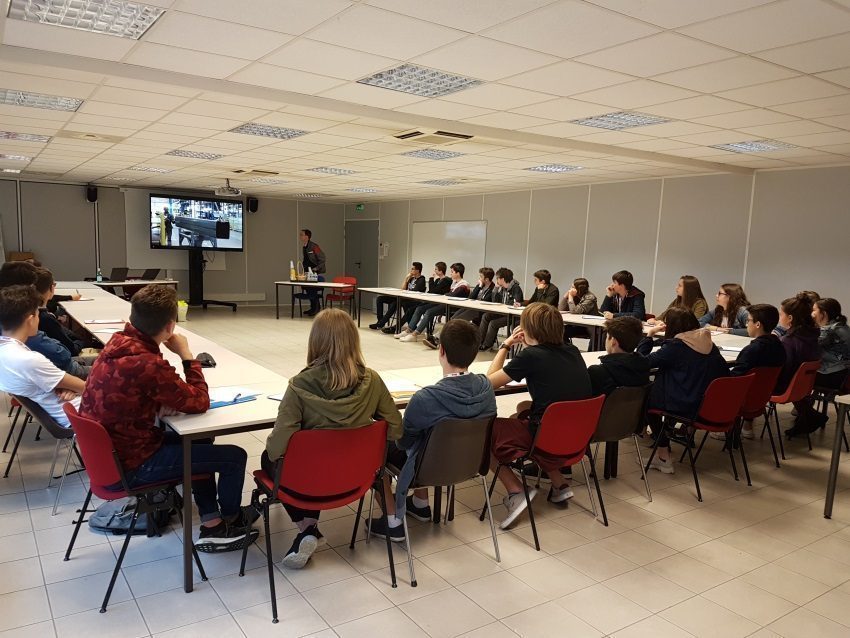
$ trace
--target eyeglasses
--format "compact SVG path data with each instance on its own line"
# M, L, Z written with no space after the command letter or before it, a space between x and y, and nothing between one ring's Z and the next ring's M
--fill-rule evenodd
M718 291L716 294L716 296L730 296L724 291Z

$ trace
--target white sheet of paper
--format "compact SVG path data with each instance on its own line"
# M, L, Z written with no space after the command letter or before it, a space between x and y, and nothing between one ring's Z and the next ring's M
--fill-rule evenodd
M89 325L96 324L122 324L126 321L122 319L91 319L89 320L85 320L84 323Z
M274 400L277 401L282 401L282 399L284 395L283 393L279 393L279 394L268 395L268 399Z
M106 328L104 329L95 330L94 329L93 334L114 334L118 332L122 329L114 328Z
M209 393L211 403L222 402L231 402L235 401L237 397L242 398L256 396L260 393L244 387L234 386L225 386L227 387L210 388Z

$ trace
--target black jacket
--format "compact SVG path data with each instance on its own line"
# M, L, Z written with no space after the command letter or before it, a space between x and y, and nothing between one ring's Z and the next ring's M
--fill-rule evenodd
M526 305L537 302L547 303L548 304L557 307L560 299L560 293L558 288L554 285L550 283L542 289L535 288L531 296Z
M591 381L594 396L601 394L609 395L616 387L639 387L649 384L650 363L647 358L636 353L614 353L601 356L597 365L588 366L588 371Z
M774 333L757 337L739 353L734 364L731 368L731 375L736 376L741 376L746 374L754 368L763 367L782 367L786 359L785 350L779 338Z
M57 341L70 351L73 356L79 355L84 345L83 340L78 338L74 333L63 326L54 315L45 308L39 308L39 330L49 337Z
M452 280L451 278L446 276L438 279L432 277L428 279L428 292L435 294L445 295L449 294L451 288Z
M318 274L322 274L326 272L326 256L318 244L310 240L302 248L302 264L305 271L309 268L312 268L313 272Z
M406 283L406 290L418 292L425 292L426 288L426 280L424 276L420 275L419 277L409 279Z
M523 303L523 292L518 282L515 279L511 281L510 286L506 289L501 288L495 291L493 301L497 302L501 302L506 305L513 306L515 302Z
M602 313L607 312L612 312L615 317L624 316L633 316L642 321L645 319L645 293L636 287L632 287L624 298L616 295L610 297L606 295L603 300L600 310Z
M479 282L472 290L469 294L469 299L484 301L493 301L493 296L495 289L495 284L491 283L489 287L483 288Z

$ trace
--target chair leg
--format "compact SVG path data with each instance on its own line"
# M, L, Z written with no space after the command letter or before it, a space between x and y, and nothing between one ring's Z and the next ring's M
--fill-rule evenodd
M374 514L374 500L375 490L374 486L370 492L370 498L369 515L367 519L367 532L365 541L367 545L370 543L371 535L371 529L372 521Z
M772 409L776 428L776 433L780 448L780 452L782 460L786 460L784 449L784 445L781 431L780 426L778 414L778 410L775 404L771 404Z
M380 490L379 494L380 498L380 503L382 510L382 520L384 524L386 532L386 540L392 587L397 589L397 583L393 556L392 543L389 533L389 525L386 511L386 495L383 480L379 480L379 484Z
M807 438L808 447L809 451L813 451L813 447L810 433L808 433L806 434Z
M660 433L659 436L655 438L651 453L649 457L646 462L644 469L644 475L649 471L651 463L654 458L658 448L660 437ZM662 428L664 427L662 424Z
M52 458L51 467L49 472L47 488L51 488L54 475L55 467L60 447L61 439L56 439L53 456Z
M732 468L733 472L733 476L736 481L739 481L739 477L736 465L734 458L734 446L731 432L726 432L726 441L725 446L728 450L729 455Z
M129 544L131 538L135 529L139 516L139 512L141 500L137 500L136 506L134 510L132 519L124 541L109 584L99 613L105 613L112 592Z
M89 511L88 508L91 500L92 494L91 490L89 490L83 504L81 509L79 511L79 516L75 523L74 531L73 532L63 560L68 561L84 518L86 513Z
M708 437L708 431L705 431L700 444L694 456L694 463L698 460L704 445ZM684 450L681 457L680 462L683 460L686 453Z
M405 535L405 541L408 558L408 564L411 586L412 587L417 587L412 550L411 542L411 538L408 527L407 516L402 516L402 522Z
M452 485L449 500L447 521L453 521L454 517L455 495L455 487L456 486Z
M780 464L772 431L769 425L769 418L767 410L765 413L765 423L762 430L762 439L766 429L768 435L776 467L780 469Z
M73 439L69 439L69 449L66 458L54 504L52 514L54 517L56 514L62 489L67 475L69 463L71 458L74 444Z
M695 435L695 431L692 431L686 441L686 449L690 462L693 476L697 493L698 501L701 502L703 501L697 473L695 466L695 459L691 448Z
M40 441L40 435L42 431L42 427L43 426L39 425L36 434L34 441Z
M13 435L17 422L22 410L22 406L19 405L16 412L12 422L11 426L4 443L2 450L2 452L6 452L10 441ZM12 409L10 409L9 415L11 418Z
M595 466L595 459L588 448L587 454L591 471L591 475L594 482L598 500L603 519L603 523L607 528L608 524L608 521L601 490Z
M365 494L361 498L358 503L358 507L357 512L354 523L354 526L349 547L350 549L354 549L355 542L357 533L357 529L361 519L362 512L363 506L365 499Z
M524 473L520 472L522 480L524 496L525 498L530 521L536 550L540 552L540 546L530 497L527 481Z
M739 424L735 432L736 440L741 457L741 459L747 481L747 486L752 486L752 484L747 462L744 448L743 439L741 435L741 428L742 424Z
M273 557L272 553L271 536L269 518L269 499L267 498L264 503L264 509L263 513L264 521L264 529L267 560L267 566L271 599L271 603L273 619L273 624L278 624L278 612L276 598L276 592L274 578Z
M488 504L490 503L498 477L500 470L501 472L502 467L507 467L505 466L499 465L496 470L492 481L489 488L486 500L479 517L479 521L483 521L488 509Z
M486 476L482 476L482 486L485 497L485 505L489 520L496 558L497 562L500 562L500 553L492 510L490 499L490 494L487 487L486 480Z
M591 478L588 470L586 466L582 462L582 469L585 475L585 482L592 513L596 518L597 512L595 502L590 485L590 480Z
M20 429L8 463L4 474L4 478L8 478L10 470L15 458L21 441L27 424L31 418L27 413L23 421Z
M648 479L646 472L644 468L642 456L638 439L638 436L636 435L632 435L632 439L635 445L637 455L641 469L642 474L642 478L644 482L648 501L652 503L652 498L651 491Z

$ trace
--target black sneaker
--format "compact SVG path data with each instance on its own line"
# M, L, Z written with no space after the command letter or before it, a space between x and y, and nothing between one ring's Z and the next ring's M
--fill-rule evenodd
M413 502L413 496L408 496L406 500L406 513L412 517L420 521L427 522L431 521L432 517L432 511L429 505L422 507L417 507Z
M198 541L195 545L196 550L200 552L213 553L225 552L241 550L256 541L259 535L259 531L250 528L240 527L222 521L214 527L201 526Z
M424 341L424 344L428 347L432 349L437 349L439 346L436 338L432 336L428 336Z
M393 327L389 326L387 327L383 327L381 330L382 333L387 334L391 334L395 333L395 328Z
M375 518L371 519L371 529L369 518L365 522L368 531L370 530L371 535L384 539L387 535L387 525L384 518ZM401 542L405 541L404 524L400 524L395 527L389 527L389 536L391 541L396 542Z
M236 518L231 523L231 527L244 528L250 528L261 517L261 510L253 504L241 506L240 511Z
M319 544L319 532L315 525L297 535L282 561L284 566L291 569L299 569L303 568L315 552Z
M368 327L373 330L378 330L382 328L383 327L382 324L378 323L372 323L374 324L370 324Z

